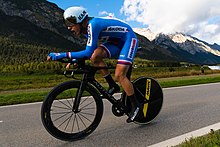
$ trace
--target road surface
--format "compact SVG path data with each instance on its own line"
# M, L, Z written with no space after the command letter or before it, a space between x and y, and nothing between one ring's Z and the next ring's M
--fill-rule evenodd
M123 147L123 146L130 147L143 147L151 145L201 128L220 122L220 83L213 84L209 84L194 86L190 86L175 88L169 88L163 89L164 93L164 103L161 111L157 118L150 124L142 126L133 123L127 124L126 121L127 117L125 116L117 118L111 112L111 107L109 102L105 100L105 111L101 122L97 129L90 135L86 138L82 140L74 142L66 142L53 138L44 128L40 119L40 115L41 103L37 103L12 106L0 107L0 147L7 147L9 146L24 147L28 146L45 147L87 147L99 146L104 147L114 146Z

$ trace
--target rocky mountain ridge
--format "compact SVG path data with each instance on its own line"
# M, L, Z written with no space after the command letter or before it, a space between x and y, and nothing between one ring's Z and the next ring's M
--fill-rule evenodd
M60 35L74 43L79 44L81 43L79 39L74 38L67 29L63 29L65 28L65 26L63 22L63 10L56 5L45 0L0 0L0 9L5 15L12 16L17 16L27 20L28 21L41 28L49 30L59 35Z
M193 60L193 58L201 58L198 56L200 56L204 59L200 59L200 61L196 61L199 63L208 64L214 64L215 62L219 62L220 58L220 49L219 51L220 46L217 44L216 43L212 45L204 41L202 41L192 36L181 33L167 34L160 33L158 34L151 32L151 30L145 28L143 29L139 28L135 28L134 31L139 34L144 36L150 40L153 43L159 46L168 49L173 51L171 52L177 51L181 51L185 52L185 54L189 53L191 59L186 59L187 61L196 62L194 61Z

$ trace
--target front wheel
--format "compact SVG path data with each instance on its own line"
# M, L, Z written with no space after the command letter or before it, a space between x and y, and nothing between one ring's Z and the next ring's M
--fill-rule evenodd
M69 81L61 84L54 88L48 95L45 99L42 105L41 112L41 118L44 126L49 133L53 136L59 139L69 141L73 141L81 139L87 136L95 130L99 124L101 120L103 113L103 104L102 100L98 94L96 89L94 89L89 83L85 88L82 93L82 97L80 97L80 102L79 107L77 112L73 110L74 101L76 100L76 94L80 86L81 81Z

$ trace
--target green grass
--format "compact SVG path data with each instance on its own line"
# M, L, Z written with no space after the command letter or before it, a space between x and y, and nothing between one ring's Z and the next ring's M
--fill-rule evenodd
M50 75L39 75L41 74L31 75L14 74L10 74L8 75L0 75L0 92L3 91L11 90L26 89L33 89L44 88L53 87L59 83L63 82L67 80L67 78L62 75L58 75L54 74Z
M214 131L215 130L211 130L209 134L199 137L195 138L191 138L188 140L187 140L184 142L176 146L177 147L220 147L220 130Z
M41 91L39 92L22 92L10 94L1 94L0 97L0 106L7 105L20 104L34 102L42 101L46 95L47 95L49 91Z
M220 82L220 74L212 74L210 75L206 75L190 76L180 77L164 78L159 78L158 80L160 84L163 88L170 87L175 87L182 86L193 85L202 84L213 83Z
M63 75L51 74L15 74L9 73L11 74L6 74L0 73L0 106L24 103L35 102L42 101L47 94L51 88L63 82L68 80L72 80L72 78L67 78ZM188 69L177 67L178 68L173 68L172 73L169 68L165 67L150 67L148 68L134 68L133 70L131 79L133 80L140 76L144 76L153 77L158 80L160 84L163 88L189 85L202 84L209 83L220 82L220 75L219 71L205 70L205 74L201 74L200 68L186 68ZM107 86L103 77L97 72L96 79L103 84L101 85ZM114 73L113 69L110 73ZM76 77L81 77L81 74Z
M10 77L0 78L0 82L4 84L2 85L1 83L0 98L0 106L24 103L37 102L42 101L47 94L50 90L51 88L60 83L72 79L68 79L61 75L26 75L24 76ZM157 79L162 87L164 88L169 87L175 87L179 86L192 85L209 83L220 82L220 74L213 74L211 75L187 76L181 77L163 78L159 78ZM7 81L12 84L7 86ZM103 84L101 84L105 87L107 85ZM18 86L17 83L21 83ZM100 82L102 82L105 80L101 79L104 80ZM5 90L2 89L7 89Z

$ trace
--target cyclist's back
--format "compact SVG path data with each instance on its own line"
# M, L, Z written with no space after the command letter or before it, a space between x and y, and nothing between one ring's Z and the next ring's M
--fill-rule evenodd
M96 37L96 36L95 35L99 35L97 37L107 37L119 38L125 41L127 39L126 36L131 35L135 37L134 33L132 29L127 23L115 18L106 17L102 17L100 18L93 18L93 19L89 21L90 26L91 24L91 29L95 29L91 31L94 31L96 34L93 36Z

